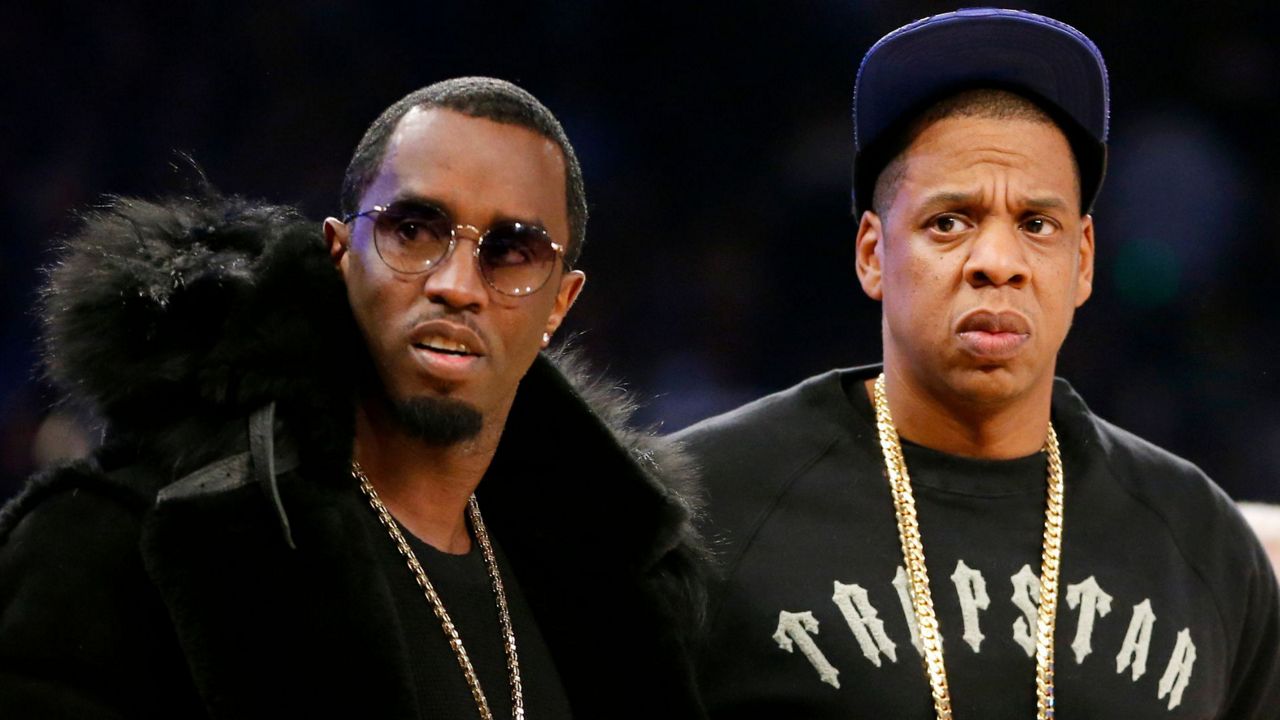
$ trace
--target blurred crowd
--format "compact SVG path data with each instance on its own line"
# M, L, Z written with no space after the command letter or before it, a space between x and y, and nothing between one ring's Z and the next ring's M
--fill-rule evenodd
M567 326L587 356L646 400L640 419L673 430L827 368L873 362L879 357L879 307L861 295L852 272L854 221L849 215L850 101L857 60L876 37L913 18L973 3L904 1L724 2L312 2L159 4L124 0L113 3L49 3L8 12L0 28L6 108L0 115L4 241L0 261L0 500L41 465L86 453L98 437L91 411L65 405L40 377L36 291L56 240L77 228L76 213L110 194L164 195L184 188L183 153L192 156L221 190L299 206L318 220L335 211L340 177L354 144L379 110L410 90L455 74L492 74L524 85L562 118L583 162L592 214L583 262L590 281ZM1280 104L1280 46L1271 39L1279 6L1258 2L1017 3L1080 27L1098 43L1111 68L1113 126L1110 171L1097 207L1098 281L1066 344L1059 368L1099 414L1195 461L1237 498L1280 502L1280 314L1271 309L1280 246L1268 223L1280 200L1280 137L1271 130Z

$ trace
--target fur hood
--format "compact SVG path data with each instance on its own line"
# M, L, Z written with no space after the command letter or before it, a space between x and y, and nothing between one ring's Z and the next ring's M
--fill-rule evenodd
M334 378L350 378L360 360L360 344L340 277L330 262L317 226L290 208L259 204L206 191L203 195L178 198L160 203L113 197L106 206L86 215L81 230L65 242L43 292L44 357L47 376L75 402L84 404L106 422L108 447L144 446L176 470L191 469L223 453L233 438L226 436L227 423L273 400L308 438L325 447L351 435L351 385L334 383Z

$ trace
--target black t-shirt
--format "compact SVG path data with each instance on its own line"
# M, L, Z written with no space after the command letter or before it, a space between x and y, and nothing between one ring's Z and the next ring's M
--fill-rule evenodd
M710 493L708 533L720 543L726 572L712 599L708 650L702 664L701 684L712 717L932 718L932 701L915 634L893 507L865 382L878 368L830 373L683 432L682 437L703 468ZM1092 417L1064 382L1055 387L1053 419L1062 444L1065 470L1065 530L1056 634L1056 699L1059 718L1272 718L1280 698L1280 617L1275 580L1258 545L1228 500L1192 466ZM1036 708L1034 642L1047 464L1044 453L1007 461L966 460L904 442L943 645L955 718L1033 718Z
M401 527L402 531L457 628L495 720L512 717L512 699L496 599L479 544L473 539L470 551L460 556L440 552ZM386 531L378 526L387 543L379 556L390 583L404 634L411 680L416 691L420 717L428 720L445 719L475 720L479 714L463 671L429 602ZM528 717L551 720L571 717L568 699L545 641L502 549L491 536L505 591L517 647L525 709Z

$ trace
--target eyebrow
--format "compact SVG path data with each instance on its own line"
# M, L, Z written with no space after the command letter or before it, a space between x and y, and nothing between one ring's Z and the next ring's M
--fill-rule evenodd
M401 191L395 195L383 205L388 206L396 204L423 205L428 205L438 208L451 215L452 215L449 204L439 199L406 191Z
M447 215L452 222L456 222L456 213L449 203L433 197L416 193L411 191L402 191L393 197L384 206L400 203L431 206L439 209ZM536 227L546 231L547 227L540 217L524 218L499 212L494 214L485 225L486 229L500 223L519 223Z
M921 208L932 208L938 206L968 206L977 202L979 196L975 193L970 193L954 191L941 191L926 198L921 204ZM1028 208L1038 210L1064 210L1068 207L1065 201L1055 196L1042 196L1026 199L1023 204Z
M942 191L927 197L920 205L921 208L933 208L939 206L966 206L971 205L976 201L978 196L973 193L969 193L954 191Z
M1044 210L1065 210L1068 204L1060 198L1053 196L1042 196L1044 197L1031 198L1025 201L1025 205L1030 208Z

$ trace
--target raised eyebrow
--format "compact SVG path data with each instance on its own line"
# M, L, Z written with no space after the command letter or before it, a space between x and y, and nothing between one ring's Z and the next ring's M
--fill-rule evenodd
M1055 196L1044 196L1027 199L1025 202L1027 208L1035 210L1065 210L1068 206L1064 200Z
M931 210L940 207L952 207L959 206L964 207L972 205L977 199L977 195L973 193L960 192L956 191L942 191L927 197L920 205L921 209Z
M949 207L968 207L978 202L978 194L954 191L942 191L927 197L920 206L923 211L932 211L938 208ZM1024 200L1024 206L1028 209L1034 211L1064 211L1068 208L1068 204L1060 198L1055 196L1039 196Z

